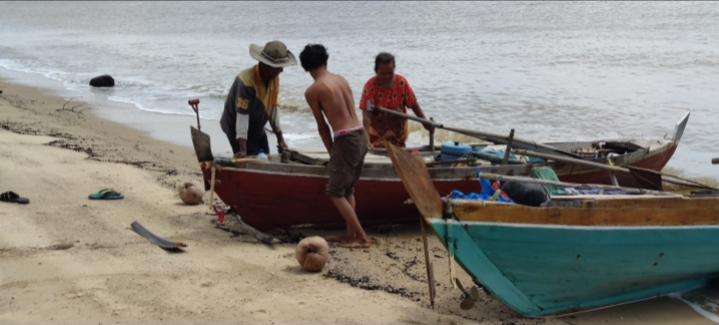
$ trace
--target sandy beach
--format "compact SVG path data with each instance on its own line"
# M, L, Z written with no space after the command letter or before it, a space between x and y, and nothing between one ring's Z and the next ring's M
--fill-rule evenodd
M294 257L295 243L265 245L229 225L217 227L214 214L208 213L207 206L187 206L179 200L176 189L184 180L201 179L193 149L156 140L141 131L96 117L95 112L102 109L73 102L61 111L67 100L37 89L0 80L0 193L11 190L31 200L28 206L0 202L0 323L81 323L85 324L148 323L242 323L287 324L304 323L383 324L392 323L425 324L713 324L676 299L662 298L560 318L526 319L483 292L480 300L471 310L460 310L460 292L449 285L447 254L435 238L429 238L439 287L436 308L429 308L418 224L366 229L374 244L370 249L353 250L330 247L330 260L321 273L307 273L300 267ZM154 246L131 230L131 222L138 221L159 236L188 244L182 253L171 253ZM126 198L116 201L92 201L87 195L109 187L121 192ZM340 232L302 229L285 236L335 235ZM463 284L472 282L459 268L458 275ZM203 122L206 129L220 127ZM187 118L187 125L194 124L194 118Z

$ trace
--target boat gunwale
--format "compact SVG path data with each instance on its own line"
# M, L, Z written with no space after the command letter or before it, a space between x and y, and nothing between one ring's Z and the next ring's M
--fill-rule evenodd
M615 199L577 199L582 206L534 207L510 203L464 200L458 200L452 199L444 203L451 205L453 217L462 222L488 222L502 224L517 224L594 227L605 226L627 227L644 225L649 226L688 226L719 225L719 197L654 196L646 195L637 195L637 199L628 197Z
M477 170L486 172L513 175L527 174L533 167L549 166L556 170L559 177L570 176L579 176L583 174L594 173L599 171L595 168L564 164L560 162L553 161L535 164L498 165L467 167L441 167L427 168L433 181L458 180L473 178ZM272 161L268 162L242 162L236 166L222 166L220 170L227 170L239 172L254 172L266 174L276 174L292 176L315 177L328 177L326 166L321 164L283 163ZM615 157L613 164L622 166L636 163L669 150L672 145L676 145L676 141L662 140L663 144L655 149L647 151L637 151ZM363 173L362 179L383 180L398 180L399 177L391 164L373 163L366 164ZM587 161L604 163L604 159L588 159ZM561 169L569 169L567 173Z

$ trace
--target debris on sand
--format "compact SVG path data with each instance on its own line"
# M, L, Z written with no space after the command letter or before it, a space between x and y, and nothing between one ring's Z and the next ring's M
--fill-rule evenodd
M173 250L182 248L188 246L181 242L172 242L157 236L148 230L138 222L134 221L131 225L132 229L141 236L145 238L150 242L164 249Z

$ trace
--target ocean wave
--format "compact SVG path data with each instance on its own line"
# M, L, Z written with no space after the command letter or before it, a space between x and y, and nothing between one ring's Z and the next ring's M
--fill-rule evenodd
M284 110L294 112L304 112L311 113L311 108L306 104L300 104L283 102L281 99L279 107Z

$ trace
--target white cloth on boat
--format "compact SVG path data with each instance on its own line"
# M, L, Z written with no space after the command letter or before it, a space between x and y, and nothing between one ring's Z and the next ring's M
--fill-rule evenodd
M503 157L506 150L506 145L489 145L482 147L478 148L480 152L483 152L491 154L495 154L499 156L499 157ZM534 158L527 156L514 154L510 154L510 159L522 161L526 163L533 163L529 161Z

